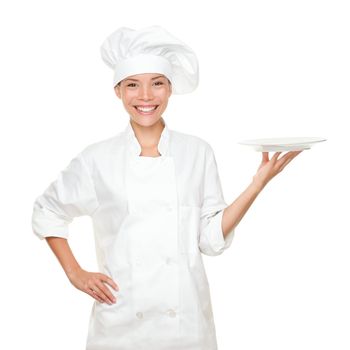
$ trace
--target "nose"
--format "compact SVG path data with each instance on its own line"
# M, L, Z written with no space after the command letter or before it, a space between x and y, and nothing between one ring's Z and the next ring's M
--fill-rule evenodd
M139 98L145 100L149 100L153 98L153 93L151 87L144 85L146 86L142 86L139 91Z

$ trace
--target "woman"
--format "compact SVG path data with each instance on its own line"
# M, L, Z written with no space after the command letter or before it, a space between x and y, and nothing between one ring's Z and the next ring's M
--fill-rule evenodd
M217 350L215 326L211 306L209 287L201 255L219 255L231 245L235 228L257 196L269 181L285 167L299 152L288 152L279 159L279 151L270 160L264 151L261 164L249 187L229 206L224 201L214 153L210 145L201 138L169 129L163 117L171 93L190 93L198 85L198 66L195 54L189 47L157 25L136 31L123 27L111 34L101 46L102 58L114 70L113 87L130 118L125 130L110 138L90 145L77 155L34 203L32 224L34 233L41 239L45 239L57 257L72 284L95 299L91 312L86 349L91 350L143 350ZM89 272L80 267L68 244L68 226L74 217L89 214L93 223L99 272Z

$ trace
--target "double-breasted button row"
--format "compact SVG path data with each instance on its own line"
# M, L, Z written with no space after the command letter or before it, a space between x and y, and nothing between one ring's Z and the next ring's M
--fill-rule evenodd
M170 317L171 318L172 318L176 317L176 313L173 309L169 309L165 312L166 314L166 315ZM144 317L143 313L142 312L138 312L137 311L136 316L139 319L143 319Z

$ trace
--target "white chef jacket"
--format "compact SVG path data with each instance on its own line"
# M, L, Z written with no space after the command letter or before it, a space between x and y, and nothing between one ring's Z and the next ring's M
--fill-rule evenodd
M224 239L221 225L223 210L227 205L224 200L213 149L206 141L198 137L169 129L166 123L157 146L161 156L156 157L140 156L141 148L129 120L126 129L112 137L86 146L34 202L32 221L33 232L41 239L50 236L68 238L68 227L74 217L88 215L92 219L99 271L111 277L119 286L118 292L108 287L117 298L116 303L111 305L94 301L89 322L86 350L217 350L217 343L209 287L201 253L212 256L220 254L231 245L234 234L233 228Z

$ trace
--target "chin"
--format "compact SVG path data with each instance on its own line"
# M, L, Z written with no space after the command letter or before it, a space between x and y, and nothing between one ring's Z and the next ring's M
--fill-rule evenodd
M136 116L132 115L131 118L133 122L141 126L143 126L145 127L153 125L159 122L162 118L161 116L148 117Z

